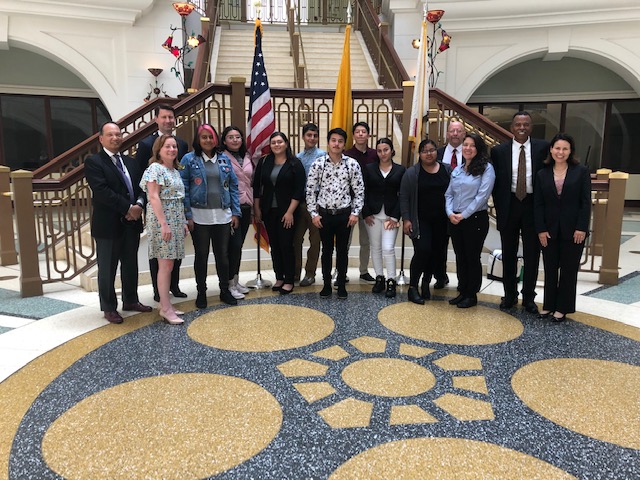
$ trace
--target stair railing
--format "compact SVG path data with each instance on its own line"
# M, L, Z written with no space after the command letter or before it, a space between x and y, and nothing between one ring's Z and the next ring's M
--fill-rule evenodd
M196 92L210 82L211 64L211 59L214 40L215 42L215 33L218 23L220 0L208 0L206 4L206 8L205 12L208 19L207 28L201 32L206 41L198 47L197 58L193 74L191 89Z

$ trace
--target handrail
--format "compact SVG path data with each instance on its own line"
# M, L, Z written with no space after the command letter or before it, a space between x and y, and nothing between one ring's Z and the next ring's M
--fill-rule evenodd
M219 5L221 0L208 0L206 6L206 14L209 19L208 28L201 33L205 39L205 43L198 48L197 57L192 79L191 88L196 91L202 88L208 83L210 74L210 68L213 45L215 38L215 31L217 27L219 18Z
M304 88L304 74L301 79L299 68L300 64L299 59L299 53L301 42L301 32L295 32L295 8L293 0L289 0L289 4L287 20L287 31L289 32L290 48L290 55L292 56L294 75L294 87L299 88Z

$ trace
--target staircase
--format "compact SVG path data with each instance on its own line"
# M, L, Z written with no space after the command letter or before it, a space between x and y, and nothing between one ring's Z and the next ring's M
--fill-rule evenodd
M318 89L335 89L344 45L344 33L337 28L325 27L321 29L308 26L302 28L302 39L304 46L310 85L305 84L305 88ZM215 84L227 84L230 77L239 77L250 78L254 53L253 32L253 25L235 25L231 27L220 27L216 34L216 43L214 47L212 63L212 77ZM272 25L264 25L262 44L270 88L294 88L294 68L290 50L289 34L284 27ZM368 52L364 49L360 32L352 30L350 42L352 89L379 89Z

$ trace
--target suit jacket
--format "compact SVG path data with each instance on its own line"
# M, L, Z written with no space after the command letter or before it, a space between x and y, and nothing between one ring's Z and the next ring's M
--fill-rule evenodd
M497 223L498 231L504 228L508 218L511 199L511 189L513 169L512 166L512 151L513 139L491 148L491 159L496 174L496 178L493 190L493 200L496 211ZM544 140L531 138L532 179L534 191L535 191L536 174L544 166L543 162L547 157L549 153L549 146L548 142Z
M557 195L552 164L538 171L534 192L534 214L536 233L548 231L552 238L572 239L576 230L588 232L589 228L591 205L591 179L588 169L581 165L570 165L567 171L561 195Z
M116 238L123 234L124 228L133 228L140 232L142 231L142 220L131 222L124 219L131 205L127 186L118 169L105 151L101 150L100 152L88 158L85 162L85 176L92 191L92 207L93 211L91 223L91 235L96 238ZM130 175L135 199L143 199L143 194L139 184L143 173L137 161L128 156L120 155Z
M392 164L392 168L385 179L380 171L378 163L366 165L362 172L365 186L365 199L364 206L362 210L362 216L365 217L379 213L383 206L387 215L399 220L401 216L401 212L399 200L399 192L402 178L406 170L404 166L394 163Z
M278 211L284 213L288 208L292 199L299 200L301 204L305 199L305 188L306 176L304 168L300 160L296 158L292 161L288 161L284 163L277 177L275 187L272 183L270 178L274 165L274 156L270 154L261 158L256 168L253 183L253 191L254 199L260 199L260 208L264 215L271 207L274 195L275 195L278 206Z
M148 167L150 159L152 155L152 148L154 143L158 137L158 132L155 133L140 141L137 147L135 159L139 162L139 164L143 171ZM177 161L180 162L184 156L188 153L189 149L188 143L181 139L176 137L178 146L178 154Z

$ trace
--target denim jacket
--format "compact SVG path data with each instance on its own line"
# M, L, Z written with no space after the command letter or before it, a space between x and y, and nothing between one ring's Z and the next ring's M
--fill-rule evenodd
M190 152L184 156L180 162L183 168L179 171L185 187L184 209L187 220L192 219L191 207L198 208L206 208L207 192L207 179L205 166L202 157L198 156L193 152ZM238 181L232 167L224 159L224 157L218 156L218 163L220 175L221 197L222 209L230 208L233 216L241 217L241 213L239 201Z

